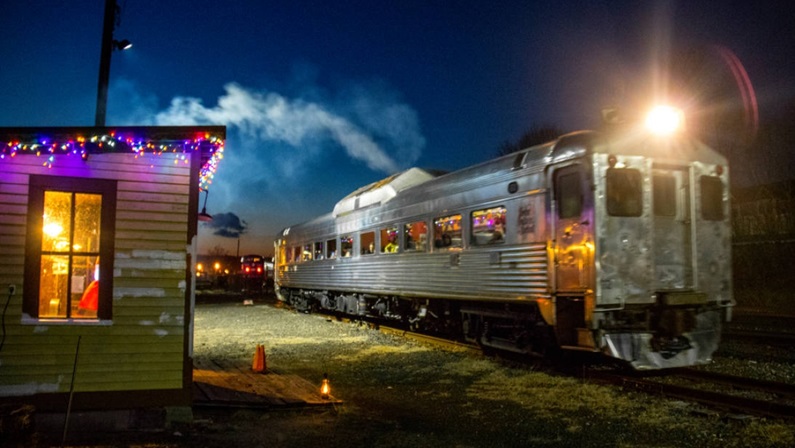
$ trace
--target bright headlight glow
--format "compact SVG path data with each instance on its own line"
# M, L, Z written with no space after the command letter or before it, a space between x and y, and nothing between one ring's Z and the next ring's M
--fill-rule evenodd
M650 111L646 120L646 126L648 130L657 135L669 135L683 128L684 124L684 116L681 110L670 106L657 106Z

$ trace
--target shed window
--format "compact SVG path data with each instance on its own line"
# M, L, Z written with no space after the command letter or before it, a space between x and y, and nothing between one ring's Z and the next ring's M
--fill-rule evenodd
M24 291L23 304L24 312L41 320L56 319L70 319L76 321L91 319L110 319L112 315L112 301L116 188L116 181L44 176L30 176L28 230L26 246Z

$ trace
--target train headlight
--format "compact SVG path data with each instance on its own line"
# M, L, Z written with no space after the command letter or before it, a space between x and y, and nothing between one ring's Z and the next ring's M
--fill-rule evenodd
M645 124L647 129L654 134L662 136L670 135L684 128L684 115L681 110L670 106L657 106L651 110L647 116Z

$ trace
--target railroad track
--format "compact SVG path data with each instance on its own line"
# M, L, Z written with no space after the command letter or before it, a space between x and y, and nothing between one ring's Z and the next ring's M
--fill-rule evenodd
M729 339L744 340L748 340L756 342L762 342L773 345L781 345L788 346L795 343L795 333L791 332L764 330L756 330L737 328L727 328L722 331L722 336Z
M696 402L706 406L727 412L795 420L795 385L736 376L692 368L680 368L656 373L650 377L639 377L637 373L628 374L615 371L597 370L585 370L584 376L589 380L605 381L614 384L685 401ZM476 345L463 343L395 328L380 326L380 331L414 340L446 349L457 350L465 350L473 353L482 354L481 348Z
M795 420L795 385L754 379L706 371L694 368L685 368L668 370L643 377L643 373L620 370L602 370L586 368L576 374L589 381L611 384L644 392L696 403L727 412L791 420ZM386 334L391 334L452 351L464 351L474 354L483 354L482 348L477 345L414 332L405 329L386 326L379 323L352 319L336 316L340 320L351 323L365 324Z
M696 402L706 406L726 412L752 415L771 418L795 420L795 385L753 379L688 368L667 371L662 375L645 377L614 371L587 370L583 375L587 380L617 385L648 393L652 393L685 401Z

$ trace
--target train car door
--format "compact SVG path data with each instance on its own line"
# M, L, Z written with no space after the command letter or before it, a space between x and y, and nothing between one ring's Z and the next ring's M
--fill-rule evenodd
M666 167L654 165L652 173L653 204L654 284L655 290L678 290L693 288L693 277L692 237L693 223L691 217L691 186L687 169L680 167Z
M587 178L585 166L581 164L574 164L554 169L553 174L553 187L555 207L553 218L554 222L555 310L555 332L560 346L579 346L578 330L586 327L586 297L593 288L593 230L594 226L592 189Z
M593 208L590 188L582 165L577 164L555 169L553 176L553 185L556 208L554 217L555 261L555 286L559 294L568 292L581 293L592 287Z

